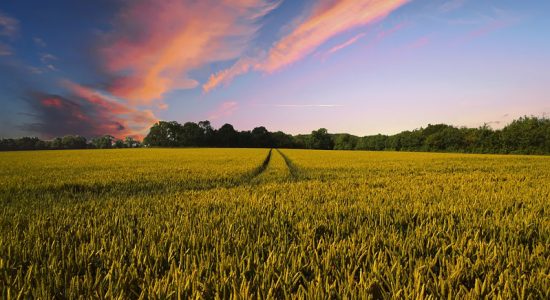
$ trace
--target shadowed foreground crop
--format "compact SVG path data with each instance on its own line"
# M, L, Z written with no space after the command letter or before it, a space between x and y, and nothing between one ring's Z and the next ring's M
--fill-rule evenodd
M37 298L226 298L233 297L284 298L294 296L314 298L428 298L477 298L484 297L550 299L550 212L550 157L376 152L355 152L260 149L127 149L121 150L49 151L0 153L0 298L32 297Z

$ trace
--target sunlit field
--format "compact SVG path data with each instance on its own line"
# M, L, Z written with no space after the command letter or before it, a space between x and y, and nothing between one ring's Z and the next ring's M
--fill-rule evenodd
M0 298L189 298L284 298L288 297L329 298L453 298L550 299L550 157L386 152L246 149L115 149L107 150L45 151L0 153Z

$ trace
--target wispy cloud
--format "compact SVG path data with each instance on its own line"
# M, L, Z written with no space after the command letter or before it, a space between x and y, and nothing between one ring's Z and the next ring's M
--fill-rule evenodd
M399 7L408 2L407 0L350 0L332 1L324 0L316 3L312 8L308 16L302 19L291 31L276 42L271 49L265 52L261 52L258 56L242 58L232 67L212 75L207 83L202 86L205 91L209 91L220 84L226 84L235 77L251 70L255 70L267 73L275 72L304 58L313 52L321 45L333 37L354 28L370 24L383 18Z
M161 98L165 93L175 89L186 89L195 87L199 84L189 73L212 62L229 60L241 56L260 26L257 21L276 7L279 3L262 0L222 1L213 0L193 1L168 0L160 2L151 0L129 2L128 6L118 15L111 31L104 36L104 44L101 51L107 70L117 77L109 89L113 94L130 100L134 103L145 104Z
M442 13L448 13L454 11L463 7L466 2L466 0L449 0L440 5L438 10Z
M423 47L429 44L430 42L430 38L427 34L426 36L422 36L414 40L402 47L402 51L406 51L418 49Z
M214 111L209 114L208 118L211 120L216 120L221 119L225 117L231 116L237 109L238 107L238 103L234 101L228 101L220 104Z
M168 0L160 2L152 0L126 1L115 16L111 29L101 33L95 45L104 80L101 89L66 80L60 86L66 91L59 94L32 92L29 101L34 112L32 116L38 121L32 124L27 124L26 129L48 136L78 133L89 136L103 134L118 136L143 134L157 119L150 108L167 109L167 105L162 100L164 94L176 89L194 88L198 83L190 73L215 61L225 61L242 56L261 25L259 20L279 5L280 1L260 0L242 0L228 1L206 0L202 1L186 0ZM26 68L29 73L39 74L49 70L57 70L53 63L59 59L50 53L40 53L39 58L43 67ZM230 101L222 104L212 115L213 120L231 115L237 108L237 103ZM46 46L43 40L34 37L34 43L41 48Z
M320 1L308 18L290 33L277 42L269 52L267 58L259 67L260 70L270 73L276 71L301 59L311 53L319 46L331 38L350 29L369 24L379 20L383 18L393 11L407 2L404 0L375 0L369 1L347 0L332 2Z
M308 107L342 107L345 105L331 104L275 104L274 107L293 107L297 108Z
M494 20L482 26L470 31L454 40L452 44L456 46L456 45L463 44L490 34L513 24L516 21L506 20Z
M12 48L8 45L3 43L0 43L0 56L8 56L13 54Z
M323 56L323 58L327 58L326 57L335 53L345 48L350 46L355 43L360 39L365 36L365 33L361 33L349 39L344 42L333 47L326 52Z
M463 44L468 42L488 35L492 33L502 29L516 24L522 20L522 16L517 14L506 11L493 7L491 13L487 14L479 15L477 19L472 19L468 21L471 23L463 23L463 25L478 25L478 27L464 34L453 41L452 44L455 45Z
M17 33L19 28L19 22L18 20L7 15L0 11L0 36L14 37Z
M248 73L252 69L256 63L257 59L249 57L245 57L240 59L234 64L230 68L223 70L211 75L209 79L203 86L203 91L208 92L220 85L226 85L230 83L233 78L240 75Z
M57 57L51 54L47 53L43 53L41 54L40 55L40 60L43 64L47 64L58 59Z
M253 104L256 106L267 106L271 107L292 108L316 108L314 107L323 108L340 107L344 107L344 105L338 104Z
M43 48L47 47L47 45L43 39L36 37L34 37L33 39L33 43L34 42L36 46Z
M124 104L111 97L91 88L68 81L62 81L61 85L66 88L68 92L67 96L37 92L31 92L27 98L28 102L33 108L33 113L29 115L34 118L35 122L23 125L24 129L35 132L47 137L62 136L68 134L80 134L88 137L109 134L116 137L131 136L142 137L144 133L144 124L151 125L158 120L150 110L139 110Z
M30 66L26 68L28 69L27 70L32 74L40 74L44 73L44 70L41 68Z
M381 40L387 37L392 35L398 31L404 28L409 24L405 22L401 22L394 25L394 26L390 28L385 30L381 30L377 33L376 38L377 40Z
M55 56L49 53L43 53L41 54L40 55L40 60L43 65L45 69L47 69L51 71L58 71L57 67L55 66L53 62L58 60L59 59Z

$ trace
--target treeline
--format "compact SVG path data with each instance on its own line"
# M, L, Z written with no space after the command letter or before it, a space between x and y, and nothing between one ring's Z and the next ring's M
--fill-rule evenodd
M522 117L512 122L500 130L494 130L486 125L476 128L456 127L443 124L432 125L411 131L405 131L395 135L377 135L360 137L344 134L333 135L334 145L333 149L379 150L410 151L440 152L480 153L521 154L550 154L550 118Z
M80 136L67 136L49 141L43 141L37 138L4 139L0 140L0 150L36 150L49 149L132 148L144 146L151 147L250 147L273 148L329 149L342 150L376 150L444 152L480 153L550 154L550 118L522 117L509 124L502 129L494 130L487 125L476 128L457 127L444 124L428 125L427 127L392 135L375 135L360 137L348 134L329 134L326 129L322 128L311 133L293 136L280 131L270 132L264 126L257 127L250 131L238 131L230 124L226 124L215 130L208 121L179 123L174 121L169 122L161 121L153 125L142 143L129 137L121 140L108 135L87 140Z
M76 135L68 135L63 137L59 137L52 140L45 141L35 137L26 137L15 139L0 139L0 151L33 150L52 150L75 149L97 149L120 148L135 148L143 146L141 142L130 137L126 137L125 139L117 139L110 135L105 135L87 140L85 137Z
M145 145L160 147L258 147L351 150L376 150L445 152L481 153L550 154L550 118L523 117L509 124L501 130L493 130L487 125L477 128L456 127L444 124L430 125L426 127L393 135L376 135L361 137L348 134L330 134L323 128L314 131L310 134L293 136L280 131L276 132L270 132L264 127L257 127L250 131L236 131L232 125L226 124L217 130L213 129L208 121L203 121L198 123L188 122L182 125L176 122L159 122L153 126L144 141Z
M191 122L187 122L183 124L173 121L169 122L161 121L152 126L149 133L144 139L143 143L148 146L159 147L230 147L249 148L293 148L297 147L295 139L292 135L286 134L280 131L276 132L270 132L263 126L257 127L250 131L238 131L230 124L225 124L218 129L214 129L211 125L209 121L202 121L197 123Z

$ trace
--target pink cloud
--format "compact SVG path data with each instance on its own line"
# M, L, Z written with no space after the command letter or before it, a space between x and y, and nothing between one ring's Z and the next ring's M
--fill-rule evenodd
M104 45L101 50L107 70L118 76L109 89L114 95L125 98L137 104L145 104L161 98L165 93L175 89L195 88L199 83L189 75L191 71L213 62L233 59L241 56L258 29L257 20L275 8L279 4L262 0L240 0L230 1L204 0L200 1L184 0L170 0L160 1L147 0L145 1L132 1L118 16L113 25L113 31L106 34L104 38Z
M446 2L445 2L439 6L439 11L443 13L448 13L456 10L464 6L466 0L450 0Z
M269 105L274 107L293 108L329 108L338 107L342 107L345 105L337 104L276 104L272 105Z
M348 30L373 23L385 17L393 11L408 2L407 0L349 0L331 1L326 0L317 2L311 11L310 15L299 22L294 29L277 41L269 51L256 57L240 60L232 67L212 75L209 80L203 87L206 92L221 84L226 84L236 76L243 74L251 70L261 71L267 73L272 73L300 60L310 54L329 39Z
M484 16L481 21L485 24L471 31L470 31L456 39L452 44L454 45L463 44L468 42L485 36L502 29L513 25L521 21L521 16L515 14L511 14L505 11L494 9L494 16Z
M35 37L34 36L33 41L35 44L37 46L42 48L47 47L47 46L46 42L42 39L37 37Z
M211 112L208 118L211 120L217 120L226 117L230 116L236 111L238 107L238 103L233 101L227 101L229 102L224 102L219 105L213 112Z
M424 47L430 43L430 40L429 36L422 36L411 42L403 47L403 50L407 51L408 50L412 50Z
M71 93L65 97L52 98L46 93L35 93L41 95L33 104L44 120L61 125L66 117L65 124L86 119L85 127L78 127L90 134L95 134L103 130L108 134L116 135L141 133L157 120L152 112L143 107L167 109L167 105L162 101L163 95L172 90L194 88L199 84L189 73L213 62L224 61L241 57L260 27L258 20L280 5L280 1L266 0L166 0L161 2L153 0L125 1L121 9L117 12L109 30L100 35L98 46L98 59L108 79L107 87L103 90L88 87L68 80L63 81L62 86ZM18 28L15 20L0 14L0 34L12 34ZM229 115L236 109L236 102L226 102L214 116L218 118ZM43 54L40 58L45 68L56 69L51 63L57 58L50 54ZM35 38L35 43L40 44L44 41ZM42 69L34 68L35 73L42 72ZM57 128L51 132L63 132ZM110 127L104 124L117 124Z
M386 30L380 30L376 36L377 41L378 40L381 40L387 37L392 35L398 31L406 27L408 23L402 22Z
M1 12L0 13L0 36L4 36L11 37L15 36L18 32L19 24L18 20L15 19L6 15Z
M495 21L490 23L483 27L477 29L468 33L468 34L466 38L469 39L474 39L488 34L504 27L508 25L508 22L504 21Z
M0 44L0 56L5 56L12 55L13 53L11 47L5 44L1 43Z
M333 2L321 1L314 9L314 13L289 34L278 41L275 45L269 52L267 58L259 67L259 69L268 73L274 72L303 58L315 50L319 46L334 36L356 27L367 25L383 18L393 11L407 2L406 0L373 0L369 1L347 0Z
M360 39L365 36L365 33L361 33L351 38L344 42L333 47L326 52L324 56L326 56L325 57L333 54L345 48L350 46L355 43Z
M257 59L248 57L245 57L238 60L234 65L227 69L223 70L211 75L208 81L203 86L203 91L208 92L220 85L227 85L231 80L237 76L247 73L252 69L257 62Z
M43 105L47 107L53 107L60 108L62 107L62 103L60 99L53 97L48 97L41 99L42 106Z
M101 34L97 46L98 59L108 79L106 89L93 88L68 80L61 81L61 85L68 93L63 96L35 92L32 103L40 121L32 130L50 135L64 134L63 125L68 130L79 130L86 135L109 134L116 136L142 134L157 119L152 111L144 108L164 110L168 107L162 100L164 94L173 90L193 88L199 84L190 73L214 62L242 57L261 25L258 20L280 5L280 1L266 0L167 0L163 1L142 0L138 1L125 1L111 24L111 29ZM237 108L237 102L225 102L211 115L216 119L231 115ZM39 57L45 68L29 68L30 73L42 73L46 68L55 69L52 63L57 57L46 53ZM11 19L0 14L0 35L14 32ZM34 38L36 45L45 45L42 40ZM3 51L0 44L0 53L8 53Z
M67 80L63 80L61 85L69 90L72 94L71 98L75 98L86 107L91 107L94 112L95 116L102 120L110 120L111 123L115 122L123 125L124 129L108 133L116 136L125 135L142 136L148 128L158 120L151 110L141 110L126 104L114 97L107 94L91 88L77 84Z
M36 93L32 93L29 102L34 107L34 113L30 115L35 119L33 123L24 124L24 128L30 131L37 132L47 138L57 137L69 134L74 134L83 135L89 137L109 134L118 137L126 136L131 134L124 119L119 119L107 114L99 108L92 105L74 96L66 97L52 94Z

